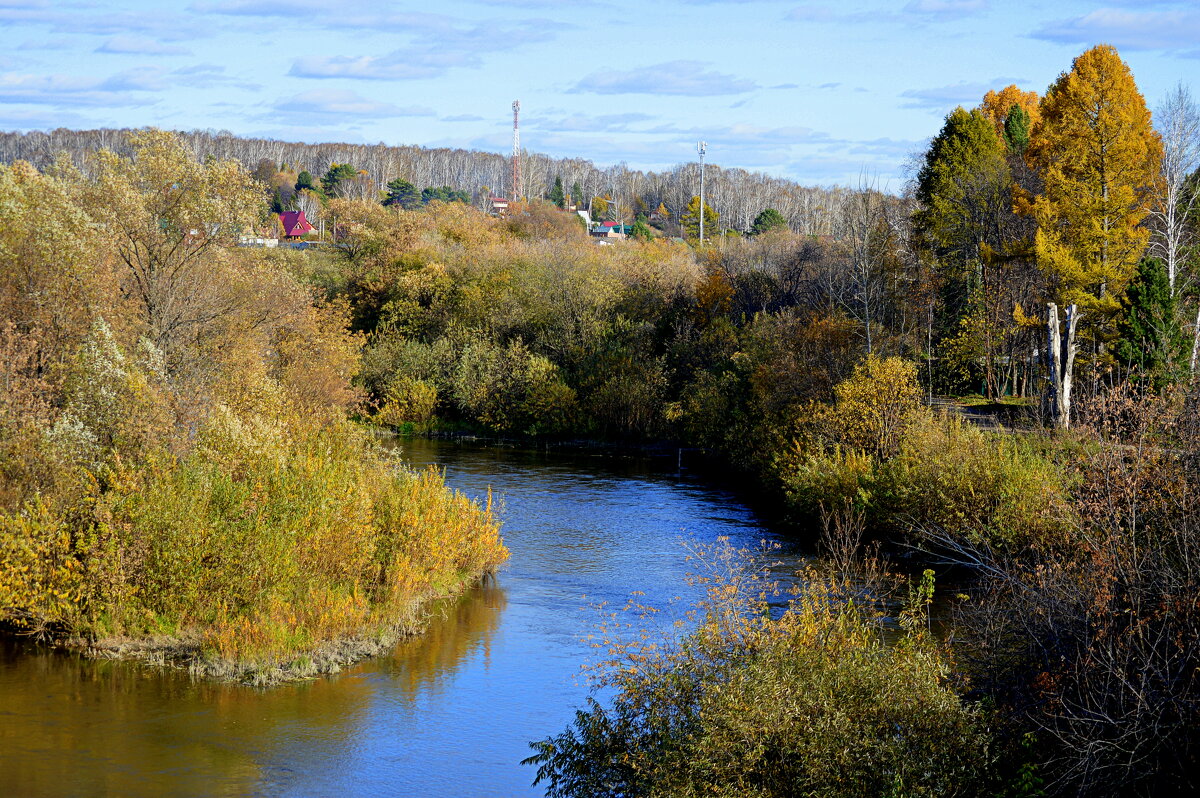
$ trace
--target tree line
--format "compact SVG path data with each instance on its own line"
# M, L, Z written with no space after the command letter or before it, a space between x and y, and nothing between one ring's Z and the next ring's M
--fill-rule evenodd
M447 187L468 193L482 208L490 195L509 196L510 158L499 154L460 149L326 143L308 144L239 137L227 132L193 130L176 133L199 158L236 159L253 171L263 161L291 171L322 175L339 165L351 164L373 196L398 178L420 187ZM690 162L659 173L632 170L622 163L603 169L582 158L554 158L536 153L522 153L523 182L528 199L550 198L556 181L575 191L575 201L584 208L591 198L608 198L614 216L631 225L639 212L648 214L663 205L677 221L699 189L698 165ZM841 211L848 194L842 187L806 187L789 180L739 169L725 169L711 164L706 167L706 200L732 230L750 230L756 215L769 206L777 210L796 233L835 236L840 228ZM0 133L0 164L21 160L46 169L60 153L67 153L80 168L87 168L87 154L104 149L128 154L125 130L57 130L46 132Z

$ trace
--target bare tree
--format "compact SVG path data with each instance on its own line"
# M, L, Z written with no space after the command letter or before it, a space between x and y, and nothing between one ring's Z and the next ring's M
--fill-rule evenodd
M1189 230L1186 221L1197 200L1195 186L1189 184L1188 177L1200 167L1200 111L1187 88L1180 82L1156 110L1164 148L1162 167L1163 188L1158 206L1152 212L1157 225L1151 245L1151 251L1161 256L1165 262L1172 292L1176 291L1177 276L1188 241Z

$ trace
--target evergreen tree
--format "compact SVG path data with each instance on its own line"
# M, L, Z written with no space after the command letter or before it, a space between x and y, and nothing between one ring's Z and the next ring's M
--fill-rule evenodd
M321 179L321 187L325 195L329 197L339 196L338 187L343 181L355 179L358 175L357 170L349 164L341 164L333 163Z
M556 176L554 185L549 194L549 200L555 205L561 207L565 207L565 195L561 177Z
M778 211L773 208L767 208L758 214L754 220L750 232L751 235L760 235L771 230L780 229L787 229L787 221Z
M643 241L650 241L653 235L650 228L643 217L639 216L632 227L631 234L633 238Z
M581 207L583 204L583 192L577 180L573 184L571 191L571 198L576 207Z
M1128 368L1137 369L1141 377L1156 391L1184 373L1187 341L1178 319L1175 299L1171 291L1165 265L1157 258L1143 258L1138 265L1137 272L1127 289L1123 307L1123 314L1119 327L1119 338L1114 348L1115 357Z
M420 194L412 183L401 178L397 178L387 183L387 195L382 204L386 206L398 205L405 209L411 209L420 204L421 200Z
M299 173L294 188L296 192L303 190L315 191L318 188L314 182L314 178L309 171L305 170Z
M1009 152L1016 155L1022 155L1028 146L1030 138L1031 120L1030 116L1020 105L1014 104L1009 111L1005 119L1003 137Z

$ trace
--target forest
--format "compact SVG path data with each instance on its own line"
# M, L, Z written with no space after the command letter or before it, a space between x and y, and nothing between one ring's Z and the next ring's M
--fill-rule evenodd
M754 560L717 545L697 555L707 599L694 629L669 642L614 640L599 677L613 700L589 702L568 728L534 743L530 760L549 795L1156 795L1194 792L1200 721L1200 427L1197 352L1200 335L1200 109L1182 84L1152 113L1116 49L1100 45L1083 53L1040 95L1009 86L948 114L900 196L869 185L820 191L726 169L712 208L700 207L690 166L659 176L542 160L528 196L494 216L477 202L503 186L505 159L473 153L279 144L206 134L106 131L6 138L0 177L0 371L0 613L12 627L50 638L169 635L224 661L279 664L350 631L410 623L413 603L491 571L505 558L492 511L447 491L436 475L400 471L370 442L371 430L516 439L547 445L581 440L696 448L782 505L819 552L780 612L770 608L774 587ZM305 250L239 247L240 236L271 229L270 209L301 205L329 223L321 244ZM630 239L600 247L565 204L591 201L638 228ZM695 236L697 213L723 235Z

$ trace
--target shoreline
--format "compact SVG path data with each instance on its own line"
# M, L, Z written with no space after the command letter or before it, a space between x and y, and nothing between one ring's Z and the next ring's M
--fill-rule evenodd
M187 671L192 679L262 688L269 688L339 673L347 666L387 653L403 640L423 634L430 609L439 601L457 599L473 587L495 579L495 571L463 581L454 591L413 601L406 618L364 630L359 633L321 642L310 650L298 652L288 661L249 662L205 655L200 636L194 629L185 635L141 637L115 636L92 640L76 636L64 636L38 645L79 655L90 660L136 661L151 667ZM10 638L19 639L20 635L8 634Z

